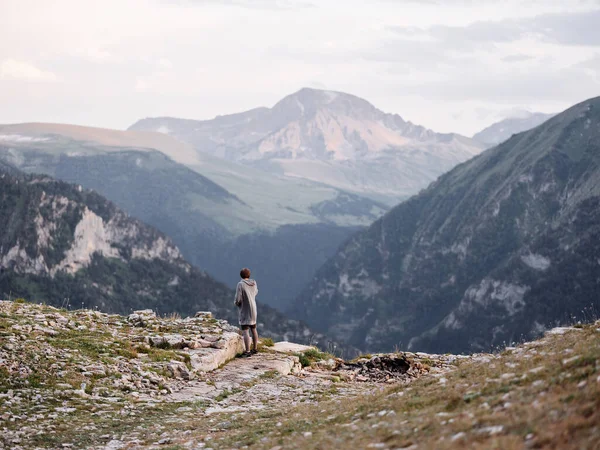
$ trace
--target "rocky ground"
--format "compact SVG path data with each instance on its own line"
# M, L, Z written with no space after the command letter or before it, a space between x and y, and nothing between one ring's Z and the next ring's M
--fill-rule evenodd
M0 448L93 448L100 449L145 448L177 449L194 448L398 448L461 448L468 444L476 448L593 448L600 439L600 324L552 330L544 339L507 349L502 353L464 356L409 353L365 356L349 362L304 346L264 341L259 353L249 358L236 357L243 347L237 329L202 312L192 318L158 317L150 311L140 311L126 317L85 310L71 312L22 302L0 302Z

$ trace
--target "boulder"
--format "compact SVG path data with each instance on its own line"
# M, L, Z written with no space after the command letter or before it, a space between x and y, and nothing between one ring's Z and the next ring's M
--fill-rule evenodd
M242 338L238 333L226 332L222 336L222 341L221 348L206 348L190 350L190 355L192 368L196 371L209 372L216 369L244 351L244 347Z
M363 358L353 362L342 363L336 370L341 372L345 372L357 381L384 382L406 379L417 374L409 373L413 365L404 355L389 355L377 355L369 359Z
M194 377L194 372L190 371L184 363L176 361L170 361L168 365L167 364L167 369L172 377L177 379L192 380Z
M199 318L205 320L211 319L213 317L211 312L201 311L197 311L194 317L197 318Z
M185 339L182 335L176 334L168 334L164 335L154 336L149 336L148 341L151 346L157 347L161 347L178 349L182 349L190 346L191 343Z
M150 309L144 310L138 310L134 312L128 316L128 320L133 326L140 327L144 327L157 319L155 312Z
M316 350L316 347L299 344L286 341L282 341L274 344L274 346L269 348L272 350L279 353L302 353L309 350Z

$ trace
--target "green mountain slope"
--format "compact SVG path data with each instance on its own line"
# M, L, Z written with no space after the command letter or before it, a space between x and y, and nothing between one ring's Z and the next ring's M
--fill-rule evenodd
M530 131L522 133L470 160L441 177L426 190L395 208L365 231L357 234L330 260L322 267L295 304L295 312L312 326L364 350L389 350L398 345L425 351L475 351L537 334L551 324L599 313L600 304L600 97L579 104Z
M148 148L117 146L121 142L128 144L152 144L147 135L157 135L157 147L176 158L184 145L158 133L143 133L145 140L135 140L127 132L46 124L24 124L0 127L0 159L16 166L27 173L42 173L92 189L114 202L128 213L157 228L172 238L187 260L201 267L220 280L234 287L240 266L251 266L264 283L264 297L267 303L281 307L288 305L310 279L316 270L359 226L371 223L387 208L378 202L326 186L300 180L285 180L206 155L198 155L191 167L176 162L161 152ZM81 139L87 136L88 140L74 140L71 135ZM303 268L294 273L289 267ZM315 248L313 254L305 250ZM167 145L172 140L173 148Z
M126 314L135 309L151 308L162 314L177 312L190 316L198 310L207 310L235 324L237 313L232 303L233 291L191 265L182 257L177 247L162 233L129 216L98 194L45 176L11 174L0 169L0 295L4 298L24 297L34 302L43 302L57 306L85 307ZM264 332L282 338L301 338L312 333L302 323L289 320L271 308L261 304L260 319Z

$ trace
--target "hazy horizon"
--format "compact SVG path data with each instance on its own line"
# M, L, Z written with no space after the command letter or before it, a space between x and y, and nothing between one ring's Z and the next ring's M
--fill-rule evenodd
M565 2L509 0L501 5L490 1L427 2L378 0L367 5L358 1L340 2L213 0L170 0L88 3L65 0L53 2L7 0L0 5L0 95L3 101L0 123L51 122L124 129L143 117L170 116L193 119L209 119L262 106L271 107L280 99L304 87L342 91L364 98L380 109L440 132L455 132L470 135L503 118L524 111L554 113L600 93L600 15L600 2L588 0Z

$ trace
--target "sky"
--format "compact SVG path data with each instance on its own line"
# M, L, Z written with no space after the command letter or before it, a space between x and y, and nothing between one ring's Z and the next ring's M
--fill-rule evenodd
M367 100L380 109L440 132L458 132L469 136L496 121L523 111L557 112L600 93L600 0L539 1L535 0L419 0L102 0L0 0L0 123L57 122L125 129L140 118L162 116L203 119L273 104L304 86L352 93Z

